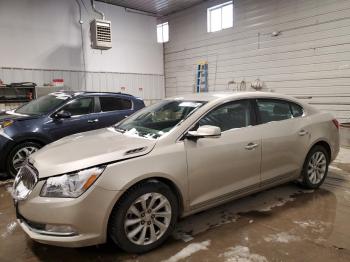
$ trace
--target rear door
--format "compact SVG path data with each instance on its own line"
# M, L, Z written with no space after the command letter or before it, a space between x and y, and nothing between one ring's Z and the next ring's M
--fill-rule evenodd
M65 111L70 113L72 117L58 119L53 117L50 121L44 124L44 129L48 131L51 137L55 140L72 134L93 130L97 128L98 118L98 114L95 113L95 104L94 97L82 97L73 100L69 102L64 106L57 111Z
M303 116L303 110L301 106L289 101L278 99L257 99L256 102L260 124L259 128L262 138L262 152L261 175L262 184L271 183L276 181L290 178L299 175L309 143L309 134L307 128L307 120Z
M127 97L119 96L115 96L110 95L106 96L98 96L99 118L99 122L98 124L100 128L111 126L115 124L123 119L133 113L133 104L131 99Z

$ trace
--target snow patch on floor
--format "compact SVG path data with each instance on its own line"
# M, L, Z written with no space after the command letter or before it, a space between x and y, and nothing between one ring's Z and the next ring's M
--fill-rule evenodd
M225 252L219 255L219 257L223 257L225 260L225 262L267 262L268 260L263 256L256 254L251 253L248 247L242 246L234 246L236 247L231 247Z
M296 199L292 197L286 197L288 198L281 199L271 203L270 205L264 207L259 209L258 211L265 212L271 211L273 208L282 206L286 204L288 202L294 201Z
M286 232L279 232L281 233L273 234L268 235L270 236L264 237L264 240L267 242L290 243L288 242L298 241L302 239L298 236L292 235Z
M11 194L12 194L13 188L12 186L7 186L6 189L6 191L10 193Z
M12 179L6 179L8 180L0 181L0 186L8 184L12 184L14 180Z
M329 169L335 171L344 171L342 169L335 166L329 166Z
M180 260L184 259L199 251L203 250L207 250L211 242L212 241L208 240L200 243L194 243L190 244L179 252L173 256L168 259L163 261L164 262L176 262Z
M3 233L1 235L2 238L6 238L13 233L13 232L16 228L18 224L16 224L18 223L14 221L10 223L6 226L6 231Z
M339 153L337 157L334 161L335 163L350 164L350 149L342 147L341 146Z
M331 225L332 224L320 221L306 220L308 221L295 221L293 222L301 227L301 228L306 229L310 228L312 232L316 233L320 233L324 232L325 228Z

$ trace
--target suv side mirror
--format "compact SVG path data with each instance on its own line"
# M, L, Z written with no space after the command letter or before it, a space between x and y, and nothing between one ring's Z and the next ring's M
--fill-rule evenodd
M55 114L55 118L60 119L66 119L71 117L71 113L67 111L62 110L60 111L59 112Z
M221 136L221 131L220 127L209 125L203 125L205 126L201 126L196 130L198 131L190 131L188 132L186 137L189 138L197 138L195 139L202 138L216 138Z

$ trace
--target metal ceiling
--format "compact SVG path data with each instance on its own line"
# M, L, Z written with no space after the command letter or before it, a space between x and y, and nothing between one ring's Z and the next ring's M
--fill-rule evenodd
M195 5L201 2L203 2L206 0L96 0L98 1L116 5L137 10L145 12L152 14L156 16L165 16L169 14L177 12Z

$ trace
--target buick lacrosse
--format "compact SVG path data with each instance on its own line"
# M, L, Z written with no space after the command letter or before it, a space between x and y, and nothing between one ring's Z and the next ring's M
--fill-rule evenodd
M16 176L13 193L18 221L24 231L33 239L39 242L60 246L75 247L99 244L111 239L114 243L127 252L138 253L146 252L162 244L171 233L178 219L240 197L280 184L295 180L307 188L318 188L326 178L329 163L337 156L339 149L339 123L328 113L322 112L293 98L275 93L245 92L241 93L211 93L186 95L168 99L139 111L112 127L73 135L51 143L29 157Z

